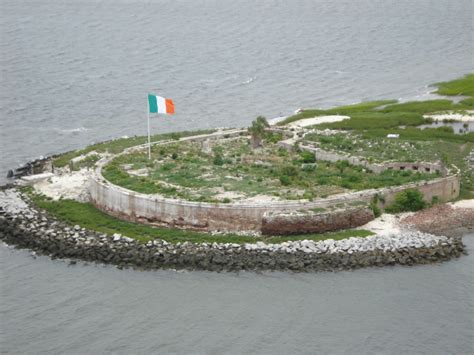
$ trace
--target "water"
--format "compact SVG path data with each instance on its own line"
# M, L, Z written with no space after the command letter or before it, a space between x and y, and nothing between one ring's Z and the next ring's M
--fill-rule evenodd
M142 272L130 270L121 271L111 267L79 264L69 267L66 261L53 261L45 257L33 258L25 251L0 248L1 278L2 283L0 310L2 321L1 335L3 351L8 353L81 354L112 353L116 354L185 353L219 354L224 353L305 354L472 354L473 313L473 298L474 234L464 238L471 254L443 264L411 267L400 266L359 270L351 272L300 274L274 272L233 274L227 273L192 272L180 273L169 271Z
M436 121L429 124L421 125L416 127L423 129L428 128L450 127L452 128L454 133L457 134L463 134L471 132L474 132L474 122L444 122Z
M260 113L270 118L288 114L300 107L318 106L325 107L370 99L399 98L404 100L430 98L428 84L457 77L473 70L472 2L468 0L358 1L199 0L163 1L25 1L3 0L0 5L0 179L12 167L31 158L81 147L92 142L125 135L146 134L146 94L151 91L174 99L178 113L173 117L153 117L153 133L223 126L245 126ZM473 256L438 265L359 270L352 272L309 274L273 273L246 273L236 274L119 271L111 267L79 264L75 266L0 246L0 351L15 354L160 353L319 353L382 354L417 353L436 354L473 352ZM473 251L473 235L464 238Z
M41 0L28 1L2 0L0 7L0 65L1 71L0 102L0 178L9 169L31 158L81 147L86 144L124 135L146 134L147 92L154 92L174 99L177 113L174 117L153 117L152 132L227 126L245 126L258 115L274 117L291 113L299 107L330 106L366 100L389 98L418 99L428 97L431 83L455 78L473 70L472 2L468 0L371 1L367 0L301 1L265 0L260 1L200 0L125 0L63 1Z

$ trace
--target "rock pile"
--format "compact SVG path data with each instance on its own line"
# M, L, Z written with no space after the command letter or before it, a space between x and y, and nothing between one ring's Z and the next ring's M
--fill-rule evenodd
M241 245L230 243L207 243L197 244L188 242L172 244L162 240L154 240L145 244L119 234L108 235L86 230L78 225L70 226L52 218L43 211L37 210L24 201L27 199L14 189L0 190L0 238L7 243L23 248L28 248L55 258L69 258L117 265L119 268L132 267L147 269L169 268L178 269L221 271L258 270L329 271L358 268L362 267L401 264L406 265L432 263L451 259L462 254L464 247L461 238L449 238L417 232L409 232L400 236L372 236L364 238L351 238L339 241L329 240L317 242L305 240L275 244L266 244L262 242Z

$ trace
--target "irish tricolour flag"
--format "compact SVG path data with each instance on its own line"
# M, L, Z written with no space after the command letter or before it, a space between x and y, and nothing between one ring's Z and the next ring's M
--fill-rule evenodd
M174 114L174 104L172 100L151 94L148 95L149 108L149 112L152 113L173 114Z

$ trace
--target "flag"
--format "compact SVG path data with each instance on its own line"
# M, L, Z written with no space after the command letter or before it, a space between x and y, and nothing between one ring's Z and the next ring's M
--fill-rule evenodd
M173 114L175 113L174 108L174 104L172 100L158 96L150 94L148 96L149 108L149 112L152 113Z

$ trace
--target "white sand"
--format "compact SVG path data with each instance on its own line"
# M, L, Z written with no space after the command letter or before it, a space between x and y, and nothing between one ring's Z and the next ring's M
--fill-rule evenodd
M39 192L57 201L61 197L65 199L73 199L81 202L85 202L89 200L89 191L88 193L89 178L93 172L93 168L89 170L85 168L80 170L53 176L50 179L44 180L34 184L33 187Z
M451 120L462 122L474 122L474 110L469 110L464 112L466 113L447 112L440 114L432 114L424 115L425 118L430 118L436 121Z
M404 227L400 224L400 220L405 217L414 213L404 213L396 215L388 214L383 214L379 217L362 226L357 228L358 229L368 230L375 233L379 235L387 236L395 234L400 233L404 230Z
M461 200L450 204L453 208L459 208L470 209L474 209L474 199L469 199L465 200Z
M329 123L342 121L350 118L349 116L335 115L331 115L329 116L319 116L311 118L304 119L293 122L288 125L291 127L304 127L311 126L323 123Z

